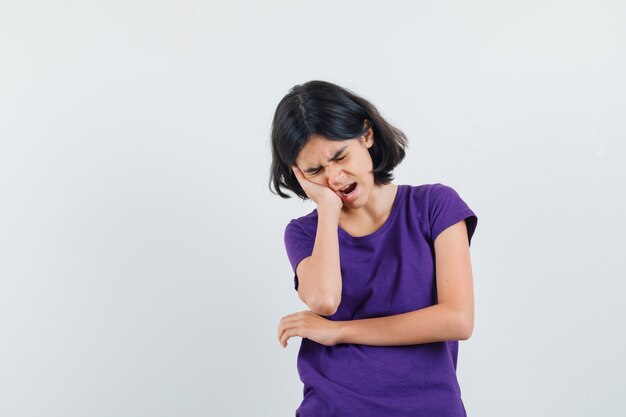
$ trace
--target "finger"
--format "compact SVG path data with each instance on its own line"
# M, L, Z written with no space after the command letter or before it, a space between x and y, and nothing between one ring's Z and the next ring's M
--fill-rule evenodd
M294 319L288 316L281 318L281 321L278 330L278 340L280 341L284 334L288 329L292 328L296 325L298 324L294 323Z
M286 346L286 340L294 336L302 336L304 329L304 325L303 321L297 319L293 319L289 321L284 323L283 324L282 331L279 338L281 345Z
M277 331L277 336L279 340L286 329L290 321L288 318L290 316L286 316L282 317L279 323Z
M281 344L282 346L282 343L281 339L283 335L287 329L287 324L283 318L280 323L278 329L277 334L277 338Z
M278 339L279 343L282 347L285 347L286 345L286 341L287 340L284 340L289 338L289 336L287 336L287 332L285 329L281 334Z
M286 331L281 338L281 346L285 347L288 345L288 341L291 337L298 336L298 332L296 328L291 328Z

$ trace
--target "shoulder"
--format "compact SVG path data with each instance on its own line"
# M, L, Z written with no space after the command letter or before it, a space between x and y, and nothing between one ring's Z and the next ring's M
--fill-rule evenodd
M285 235L293 233L303 233L303 234L315 236L317 229L317 208L307 214L296 218L291 219L287 224L285 228Z
M443 183L435 183L430 185L427 195L427 207L429 222L431 229L431 238L434 241L440 233L448 227L462 220L466 222L470 242L477 225L478 217L455 188Z
M455 189L451 186L443 183L431 183L433 184L428 184L428 191L429 195L436 195L434 196L449 194L455 194L457 193Z
M459 208L468 209L466 204L456 189L449 185L441 183L434 183L432 184L428 184L427 199L429 207L436 209L442 206L455 206Z
M407 219L412 219L412 221L417 221L420 226L420 229L427 230L426 226L428 223L430 202L429 201L429 197L432 189L435 184L426 183L417 185L407 184L401 185L402 196L400 204L401 206L400 210L405 211L405 215Z
M405 190L404 198L411 211L416 212L420 212L427 211L430 203L431 195L441 193L445 188L449 188L448 186L440 183L424 183L426 184L409 185L411 184L401 185Z
M415 199L420 198L427 198L432 194L445 193L450 191L454 192L454 189L450 186L446 184L440 183L425 183L416 185L408 184L404 184L400 186L405 188L408 195Z
M414 199L419 198L426 196L433 184L418 184L416 185L408 184L400 186L405 188L407 195Z
M458 198L459 196L458 192L451 186L443 183L424 183L426 184L412 185L405 185L409 199L421 204L427 207L435 201L453 198Z
M437 234L440 225L446 226L449 221L460 217L464 218L470 216L469 222L475 223L477 219L475 214L461 197L457 190L448 184L438 182L436 183L428 183L417 185L405 185L406 191L406 203L413 216L429 224L430 229L435 229L435 234Z
M455 201L460 199L459 193L451 186L447 184L441 183L435 183L431 184L428 184L427 199L429 207L435 207L441 204L446 204L446 202Z

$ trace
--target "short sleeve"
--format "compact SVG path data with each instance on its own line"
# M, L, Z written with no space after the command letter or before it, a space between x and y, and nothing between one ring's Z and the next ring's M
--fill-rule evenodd
M429 194L429 218L432 242L434 242L438 235L444 230L462 220L465 220L470 246L472 237L476 228L478 219L476 215L453 188L444 184L438 183L432 185Z
M298 264L305 258L312 255L314 244L314 237L307 234L299 224L293 220L285 227L284 237L284 241L288 258L294 272L294 287L297 292L299 282L296 272Z

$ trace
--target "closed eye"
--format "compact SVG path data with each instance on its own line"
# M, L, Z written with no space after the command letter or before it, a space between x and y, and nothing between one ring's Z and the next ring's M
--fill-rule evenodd
M345 159L346 156L345 155L340 158L335 159L335 161L340 161L344 159ZM311 173L311 175L315 175L319 173L321 171L319 170L316 171Z

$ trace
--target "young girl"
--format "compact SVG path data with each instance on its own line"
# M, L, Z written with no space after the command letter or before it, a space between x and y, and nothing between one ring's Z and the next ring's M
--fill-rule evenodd
M472 276L469 248L478 218L454 189L441 183L414 185L393 184L392 170L404 159L407 142L404 134L384 120L372 104L346 89L325 81L311 81L292 88L276 107L271 135L273 156L270 183L282 198L291 198L280 190L286 188L301 198L313 200L317 207L308 214L291 220L285 228L284 240L288 257L294 272L294 286L300 299L310 308L281 318L278 328L278 339L283 349L291 337L301 337L297 368L304 386L302 403L296 411L296 417L425 417L466 416L456 373L458 340L467 340L472 333L474 312Z

